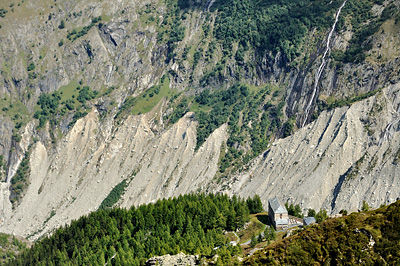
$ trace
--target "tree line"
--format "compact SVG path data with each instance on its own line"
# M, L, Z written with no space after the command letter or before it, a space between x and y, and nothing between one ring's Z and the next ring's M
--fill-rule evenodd
M57 229L52 236L46 237L24 252L16 259L10 262L9 265L106 265L143 265L148 258L156 255L175 254L182 252L189 254L201 254L205 256L210 256L220 252L219 264L226 265L231 263L234 256L242 253L240 246L230 246L223 232L236 230L248 222L250 212L262 210L262 205L258 196L245 200L235 196L231 198L226 195L200 194L191 194L174 198L159 200L155 203L133 207L128 210L117 208L99 210L81 218L64 227ZM224 247L214 250L216 246Z

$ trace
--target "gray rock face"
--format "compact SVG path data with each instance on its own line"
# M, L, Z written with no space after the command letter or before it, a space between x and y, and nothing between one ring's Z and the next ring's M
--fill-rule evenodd
M9 118L5 117L0 117L0 154L3 156L5 161L9 161L10 152L12 145L12 131L14 127L14 124Z
M173 255L169 255L169 254L162 256L153 257L146 261L146 266L157 266L155 265L164 266L189 266L200 265L198 259L198 255L186 255L183 253L179 253L181 254Z
M256 193L260 195L264 203L264 207L267 208L267 199L276 196L283 200L300 204L303 209L312 208L318 210L323 207L330 212L337 213L342 209L354 211L361 209L362 201L366 200L373 208L396 201L400 192L400 170L399 166L400 154L400 119L400 83L388 87L375 96L347 107L340 108L329 112L323 112L316 121L303 128L291 136L284 139L277 140L265 153L251 163L249 170L233 177L231 181L224 184L221 191L246 197Z
M218 170L218 163L221 145L227 139L226 124L216 130L196 152L196 128L197 122L193 120L193 114L189 113L170 128L159 133L155 133L155 120L161 121L160 117L163 105L161 103L155 110L144 115L130 116L117 128L113 126L112 120L100 121L98 111L94 110L84 118L80 119L55 148L48 148L40 141L34 144L31 152L30 167L31 171L30 184L19 206L12 211L7 197L8 189L5 185L2 191L4 208L3 221L0 227L1 231L12 232L35 239L70 221L97 209L115 185L125 179L128 180L128 186L118 205L124 207L151 202L159 199L197 191L205 191Z
M100 33L103 39L108 44L107 46L110 50L115 49L121 44L123 40L126 36L126 32L125 27L126 22L114 23L112 22L101 27L100 29Z

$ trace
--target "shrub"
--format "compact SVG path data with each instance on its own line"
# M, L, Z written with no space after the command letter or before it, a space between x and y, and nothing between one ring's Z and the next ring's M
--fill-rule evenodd
M28 65L27 70L28 72L33 71L35 68L35 64L32 62Z
M370 207L366 201L364 199L363 201L361 210L364 211L369 211Z
M60 25L57 27L60 29L64 29L65 28L65 24L64 20L61 20Z

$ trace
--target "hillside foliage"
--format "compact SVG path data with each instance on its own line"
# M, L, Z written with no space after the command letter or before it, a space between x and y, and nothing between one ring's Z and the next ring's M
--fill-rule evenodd
M102 202L99 207L99 210L113 207L114 204L117 203L120 198L124 192L125 189L127 185L127 181L125 180L123 180L113 188L109 194Z
M325 29L330 27L333 23L333 18L332 14L340 5L342 1L334 1L329 5L320 3L321 1L284 0L278 1L244 0L235 0L231 1L223 0L219 0L214 4L213 8L218 10L218 16L216 22L215 37L221 41L225 49L232 49L232 44L239 42L238 53L245 51L249 48L252 48L262 55L271 52L275 53L281 50L289 62L300 54L300 48L308 30L316 27L320 29Z
M27 248L27 243L24 243L26 242L20 240L14 236L2 233L0 233L0 265L4 264L4 263L14 259L18 256L18 254Z
M174 123L188 111L194 111L196 120L198 121L196 150L202 145L213 131L225 123L228 124L230 135L226 145L226 152L220 156L220 174L225 175L227 169L231 170L236 170L267 149L270 139L286 127L282 122L283 118L283 111L284 103L279 93L279 89L272 86L267 86L251 90L248 86L237 83L225 90L219 90L211 91L207 89L202 92L193 99L183 98L177 101L174 107L174 111L168 117L170 123Z
M13 177L12 176L10 187L10 198L9 196L10 201L13 205L13 208L18 204L20 200L23 196L27 189L29 182L28 178L30 173L29 158L30 152L28 151L25 155L20 164L17 171Z
M47 237L38 242L30 249L25 251L15 260L8 265L106 265L143 265L146 260L155 255L175 254L182 252L189 254L201 254L207 256L220 254L219 260L222 265L227 265L232 262L232 257L241 253L240 247L227 245L229 240L223 234L224 230L231 231L243 227L245 223L249 221L249 214L248 203L257 206L259 199L255 198L246 201L235 196L231 198L225 195L218 195L190 194L176 198L160 200L153 204L142 205L128 210L119 208L99 210L81 218L67 226L56 230L51 237Z
M398 249L400 238L400 226L399 222L400 214L400 201L395 202L397 203L376 210L363 213L353 213L347 216L335 219L329 219L323 223L311 226L293 236L282 241L267 247L253 256L245 260L244 265L361 265L397 265L400 261Z

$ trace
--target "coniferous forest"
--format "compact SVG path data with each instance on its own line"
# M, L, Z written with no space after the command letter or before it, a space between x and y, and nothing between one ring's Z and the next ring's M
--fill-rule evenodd
M147 259L155 255L176 254L182 252L189 254L200 254L206 256L219 254L219 264L227 265L234 262L233 256L241 254L241 246L230 246L223 233L225 231L232 231L242 227L249 219L250 207L252 211L263 210L258 196L251 199L244 200L235 196L231 198L225 195L190 194L176 198L160 200L153 204L142 205L137 208L133 207L129 210L116 208L99 210L81 218L67 226L56 230L51 237L47 237L38 242L30 249L25 251L15 260L10 262L9 265L106 265L143 265Z
M232 246L224 233L242 228L250 219L250 213L263 211L260 199L257 195L246 200L234 196L231 198L225 195L190 194L176 198L159 200L155 203L133 207L129 210L117 208L99 210L81 218L67 226L56 230L52 235L37 242L30 249L26 249L6 265L144 265L150 257L168 254L172 255L182 252L186 254L197 254L212 265L384 265L398 265L399 261L398 243L400 238L399 234L400 202L371 211L353 213L337 218L330 218L323 222L293 231L292 236L270 242L259 251L241 261L245 255L240 246ZM251 242L257 243L254 235Z

